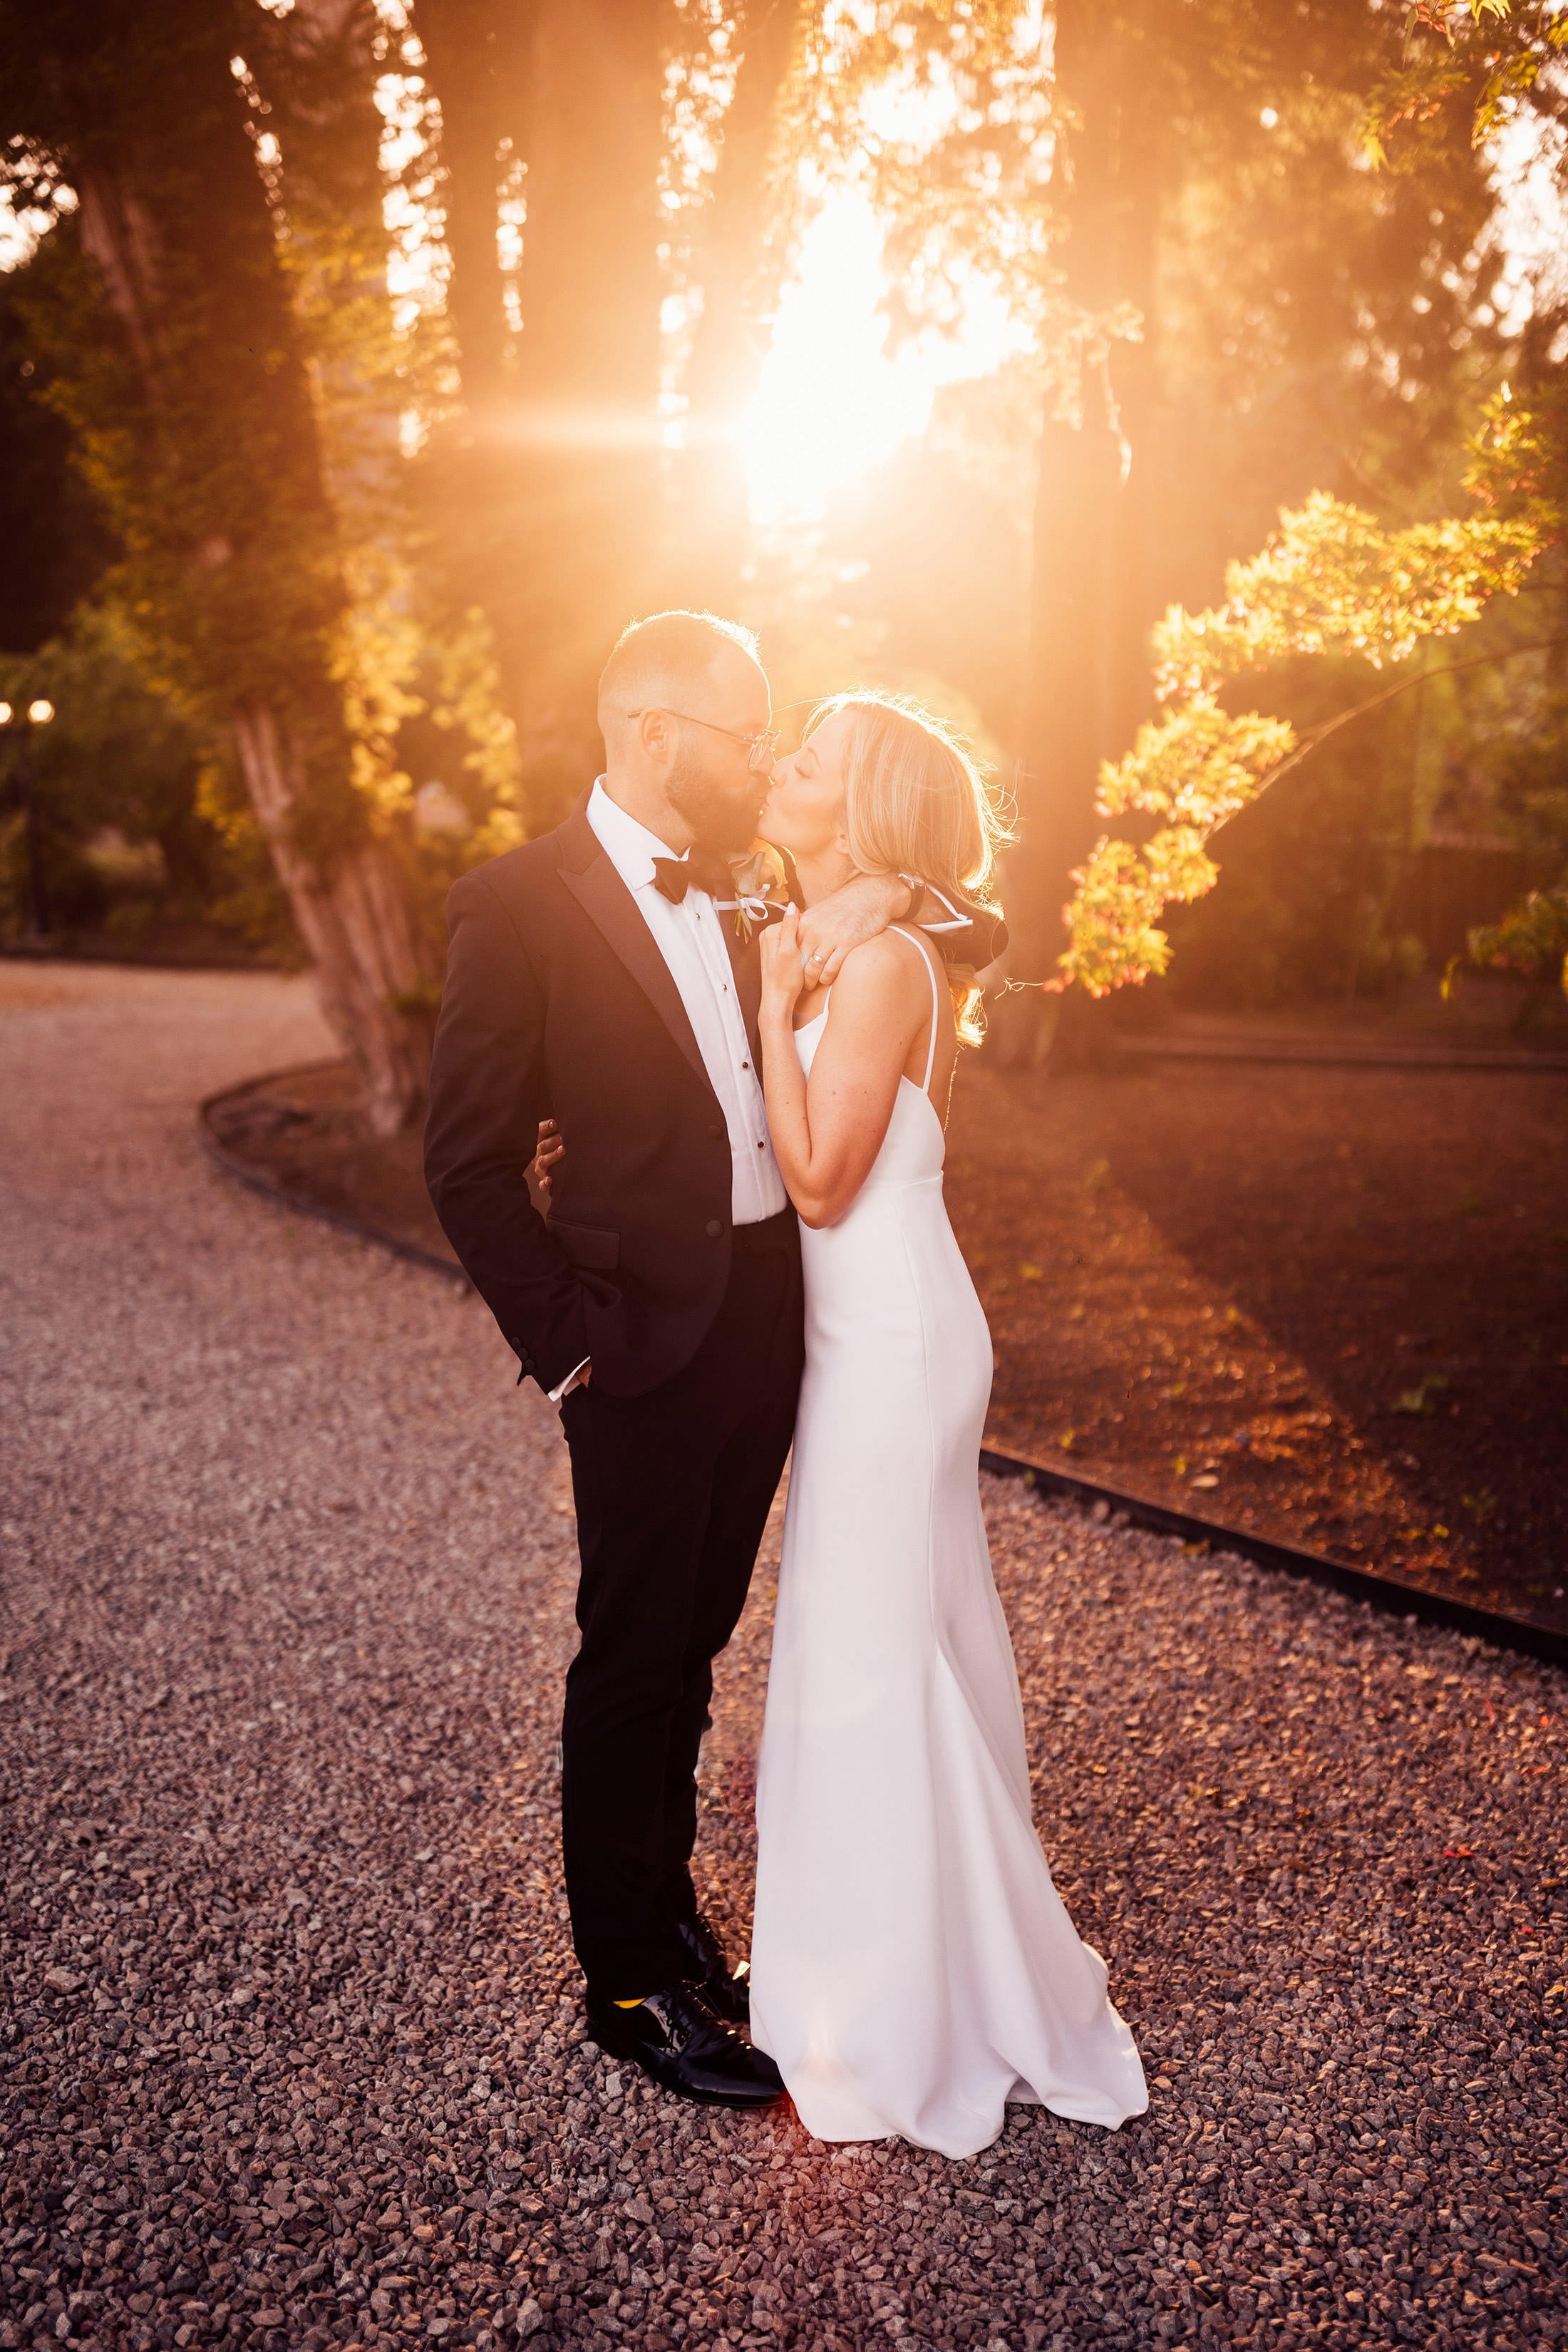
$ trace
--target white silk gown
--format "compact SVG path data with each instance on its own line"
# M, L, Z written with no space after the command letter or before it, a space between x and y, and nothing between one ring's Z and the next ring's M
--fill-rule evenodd
M901 1077L888 1133L864 1187L835 1225L803 1230L806 1337L757 1791L758 1864L752 1961L752 2040L775 2059L805 2128L826 2142L900 2137L958 2158L976 2153L1000 2135L1008 2102L1042 2103L1058 2116L1114 2129L1148 2105L1133 2036L1108 1998L1105 1962L1079 1937L1055 1887L1032 1822L1023 1715L1012 1647L992 1574L978 1487L978 1457L993 1370L989 1328L944 1211L942 1125L928 1093ZM827 1013L795 1033L808 1072Z

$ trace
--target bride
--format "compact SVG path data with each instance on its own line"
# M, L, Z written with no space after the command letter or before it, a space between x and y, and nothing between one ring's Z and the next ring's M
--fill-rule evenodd
M973 1035L973 1008L951 997L940 959L916 931L897 928L855 950L829 990L807 982L794 910L763 939L762 1043L767 1113L777 1162L803 1224L806 1338L758 1784L758 1873L751 1969L752 2042L773 2057L805 2128L825 2141L901 2137L962 2158L999 2136L1008 2101L1042 2103L1059 2116L1115 2128L1148 2104L1132 2034L1108 1999L1106 1965L1074 1932L1032 1825L1023 1717L1013 1653L991 1572L977 1480L992 1368L989 1331L942 1203L943 1122L960 1034ZM824 705L796 754L779 762L760 830L792 856L807 906L861 872L912 872L972 891L987 881L997 825L979 774L941 724L907 701L859 692Z

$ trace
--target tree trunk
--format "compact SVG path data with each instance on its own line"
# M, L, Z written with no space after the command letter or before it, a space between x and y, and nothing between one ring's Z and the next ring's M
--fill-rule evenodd
M517 562L520 635L514 646L528 732L539 745L584 733L595 750L591 689L616 634L639 609L655 575L662 431L659 406L662 212L658 186L663 152L661 0L540 0L532 70L536 96L528 160L528 210L520 286L522 326L518 423L523 507Z
M154 421L161 415L163 367L159 325L158 239L146 206L113 171L101 163L98 169L78 172L80 233L84 248L98 267L111 306L121 320L142 375Z
M325 866L300 852L300 817L306 793L305 769L275 710L255 707L236 714L234 734L246 786L310 961L323 1014L364 1073L372 1127L381 1136L397 1132L420 1099L428 1076L429 1025L419 1006L419 961L401 877L385 843L368 837Z
M747 491L739 426L759 381L785 252L779 185L781 118L802 64L819 0L749 0L739 23L742 51L732 97L720 126L719 157L695 259L703 300L686 377L685 446L676 470L675 579L683 600L725 609L736 595L746 537Z
M647 602L658 576L663 431L659 408L665 0L418 0L418 20L441 112L452 268L449 310L459 348L463 412L436 436L427 463L427 499L454 606L479 605L489 622L505 701L518 729L526 822L533 831L557 820L593 772L598 754L593 687L615 635ZM526 164L522 258L515 287L521 331L508 320L497 248L500 142Z
M508 316L499 238L501 183L526 163L530 87L538 0L418 0L415 20L440 110L445 235L450 268L447 291L447 318L458 348L462 396L472 446L486 444L495 432L498 408L512 385L514 332Z
M1152 614L1144 543L1153 360L1151 346L1119 342L1084 362L1076 402L1051 404L1044 423L1034 533L1034 585L1020 734L1019 848L1008 860L1007 899L1016 971L1033 981L1050 977L1066 940L1061 914L1077 868L1100 830L1093 808L1100 761L1122 749L1149 695L1146 637ZM1130 300L1142 310L1150 334L1158 185L1154 126L1133 118L1144 97L1122 24L1091 0L1058 0L1054 71L1058 89L1076 118L1061 137L1059 205L1070 228L1064 257L1068 292L1086 312L1101 313ZM1037 1063L1061 1046L1064 1006L1033 992L1005 1001L994 1028L1001 1059ZM1077 1008L1064 1014L1068 1034L1077 1026Z
M130 553L131 595L175 669L213 714L230 718L247 787L314 968L325 1013L364 1068L376 1128L385 1133L409 1118L419 1101L427 1047L412 922L395 860L353 778L353 741L333 651L347 608L338 522L324 486L320 430L263 187L250 149L223 20L199 11L178 24L151 72L104 116L93 117L102 85L142 71L128 19L129 56L93 58L68 169L79 194L82 243L123 334L123 362L84 352L73 394L97 438L99 475ZM125 369L123 388L104 394L98 379L115 363ZM62 59L56 88L70 90L70 69Z
M687 373L686 446L675 464L668 551L654 551L659 363L657 178L662 153L658 10L641 4L564 7L549 0L418 0L416 19L439 109L450 272L447 311L458 350L464 415L439 451L441 494L455 575L479 590L501 653L513 708L538 755L552 719L540 706L540 671L552 659L522 606L518 551L538 535L539 471L530 440L580 445L598 414L611 499L629 488L629 513L595 525L624 546L600 594L579 577L571 590L612 634L642 593L725 606L735 597L745 537L745 480L735 425L757 383L784 251L773 215L780 116L820 0L750 0L735 28L742 53L693 267L704 298ZM509 320L496 246L501 153L527 164L521 336ZM545 485L551 513L535 568L548 578L579 533L560 519L584 484ZM585 642L566 670L589 660Z

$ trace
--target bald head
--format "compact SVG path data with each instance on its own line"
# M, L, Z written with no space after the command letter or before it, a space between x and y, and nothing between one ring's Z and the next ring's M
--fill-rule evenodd
M598 719L606 740L649 704L699 711L703 717L722 715L706 709L717 679L746 694L751 724L767 724L767 688L758 658L758 639L748 628L711 614L675 610L630 623L616 644L600 677L597 696ZM755 706L761 684L761 716Z
M743 847L750 842L767 784L768 760L764 751L753 764L753 746L771 726L771 700L752 632L709 614L672 611L633 623L619 638L598 681L598 718L606 750L605 786L611 796L675 850L699 840L720 848Z

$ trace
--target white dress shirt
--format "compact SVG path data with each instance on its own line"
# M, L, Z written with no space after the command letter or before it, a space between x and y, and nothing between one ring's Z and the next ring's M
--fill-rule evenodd
M587 807L586 819L637 905L678 988L728 1130L732 1160L731 1217L735 1225L757 1223L786 1209L787 1196L771 1146L763 1094L738 997L721 917L707 892L692 887L679 905L667 898L655 886L653 859L677 855L609 796L602 778L596 782Z
M676 854L609 796L602 776L595 784L586 811L587 822L631 894L678 988L712 1088L724 1116L731 1153L731 1220L737 1225L758 1223L788 1208L788 1197L771 1146L763 1088L737 995L721 916L707 892L692 887L679 904L668 900L655 886L653 859ZM554 1402L568 1393L584 1368L581 1364L550 1394Z

